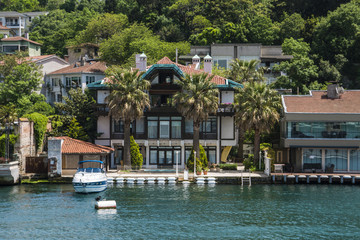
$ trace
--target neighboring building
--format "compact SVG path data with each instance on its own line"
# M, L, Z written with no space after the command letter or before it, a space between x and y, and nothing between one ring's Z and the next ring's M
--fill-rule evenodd
M1 36L0 37L1 38L2 38L6 36L8 37L9 36L14 36L15 34L15 32L11 29L7 27L3 26L0 22L0 35L3 35Z
M13 54L17 51L20 51L27 52L29 57L36 56L40 56L41 54L41 44L23 37L5 37L1 39L0 44L0 51L5 54Z
M30 26L33 19L41 15L45 15L49 13L47 12L34 12L20 13L13 11L3 11L1 12L0 13L0 23L1 25L9 28L12 29L15 35L13 36L20 36L24 35L25 32L28 32Z
M71 65L50 73L46 75L45 80L47 89L46 92L47 102L51 103L58 102L62 101L63 96L67 96L67 91L71 88L76 88L81 87L84 91L88 83L89 84L101 80L105 77L106 64L102 62L91 61L87 61L83 60L83 61L72 64Z
M294 58L290 55L283 55L282 48L281 46L263 46L260 44L244 44L232 43L230 44L212 44L209 46L191 46L190 54L181 56L178 58L188 63L190 63L193 56L198 55L202 59L209 53L213 58L213 64L225 69L229 69L231 62L235 59L245 60L247 61L255 59L261 62L260 67L266 67L265 76L268 80L268 84L274 82L278 76L284 73L278 72L273 72L272 69L275 64L278 64L282 61L286 61Z
M328 91L310 91L310 95L282 96L283 112L283 118L281 122L281 146L285 151L278 151L277 156L283 162L290 163L294 171L332 171L331 165L333 165L333 171L340 172L360 172L360 153L359 149L360 143L360 90L344 90L334 84L328 86Z
M67 47L68 51L68 55L66 56L65 57L67 61L71 64L78 62L84 59L86 61L93 61L99 59L99 54L98 56L99 49L99 45L97 44L89 43L85 43L83 44L79 44L81 45Z
M110 160L111 153L115 150L113 148L98 145L80 140L75 139L65 136L62 137L54 137L48 139L48 158L57 158L57 171L59 175L74 175L77 169L79 161L88 160L99 160L104 162L107 167Z
M185 119L176 109L172 103L173 95L180 90L178 85L175 84L175 80L179 80L186 74L204 73L204 70L199 70L200 58L194 57L192 66L186 66L172 62L169 58L165 57L150 67L147 67L145 54L142 54L137 57L137 68L141 71L145 71L143 78L149 80L151 83L149 94L151 105L151 109L144 112L144 116L132 123L131 131L136 141L139 145L144 158L143 168L174 168L177 160L180 166L183 167L186 160L189 156L193 143L193 121ZM215 75L212 81L216 84L219 91L219 98L220 102L217 114L210 116L207 121L202 123L200 135L200 143L204 148L211 163L220 163L220 160L226 161L227 156L231 147L237 145L234 118L234 110L233 108L235 87L241 87L241 85L222 77ZM116 169L120 165L123 158L124 134L124 128L122 120L116 121L109 116L105 98L110 94L110 90L102 80L89 85L88 88L95 91L98 105L98 115L97 130L100 135L95 142L102 145L114 147L115 151L114 157L111 161L110 168ZM211 73L212 60L210 56L205 57L204 69Z

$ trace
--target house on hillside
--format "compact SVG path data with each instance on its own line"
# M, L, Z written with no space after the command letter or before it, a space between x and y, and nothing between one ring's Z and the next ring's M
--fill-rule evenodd
M28 31L33 19L42 15L46 15L49 13L47 12L31 12L21 13L13 11L1 11L0 14L0 23L1 25L6 27L12 29L12 30L14 34L13 36L22 36Z
M57 158L57 172L60 176L63 175L74 175L77 169L79 161L88 160L99 160L104 162L108 170L108 164L110 161L111 153L115 150L109 147L98 145L80 140L75 139L65 136L61 137L54 137L48 139L48 158Z
M190 154L193 143L193 121L187 119L179 113L172 103L172 98L175 93L180 90L174 80L179 80L186 74L193 74L207 72L211 74L212 66L212 59L209 55L205 57L204 70L199 70L200 58L194 57L192 65L186 66L172 62L169 58L165 57L152 66L147 67L147 57L143 54L136 58L137 68L141 71L145 71L143 78L149 80L151 83L149 94L151 105L151 109L144 112L144 116L132 123L131 132L141 149L144 159L143 168L175 168L177 160L182 168ZM212 80L216 85L219 90L219 98L220 102L218 110L216 114L209 117L207 121L202 123L200 133L200 143L204 148L208 158L211 163L219 163L226 160L231 147L237 144L237 137L234 120L234 110L233 108L235 88L242 85L225 78L215 75ZM115 149L115 154L110 163L110 168L116 169L120 164L123 159L124 133L124 126L122 121L116 121L109 116L105 98L109 95L110 91L104 80L88 84L88 88L96 92L96 99L98 106L98 111L97 130L100 135L96 140L97 144L111 147Z
M63 57L71 64L73 64L80 61L84 59L86 61L95 61L99 59L99 46L98 44L90 43L83 43L83 44L72 46L67 47L68 53L68 55Z
M278 152L278 162L290 163L293 171L330 172L328 171L343 172L360 172L360 153L359 149L360 143L360 90L347 90L345 91L336 84L328 85L327 91L310 91L310 95L306 95L282 96L283 112L283 118L281 122L281 145L283 151Z
M1 53L8 54L13 54L17 51L19 51L26 52L30 57L35 56L40 56L41 54L41 44L32 40L28 39L28 34L26 34L27 38L17 36L17 37L5 37L1 39L0 44L0 49Z
M290 55L284 55L282 51L282 47L276 45L268 46L264 46L261 44L245 43L230 43L228 44L212 44L208 46L191 46L190 54L179 56L179 59L184 61L188 63L191 63L192 58L196 55L202 59L208 54L212 56L213 60L213 64L225 69L229 68L231 63L234 59L238 59L242 60L249 61L254 59L260 61L260 67L267 67L264 75L267 79L267 83L269 84L275 81L277 77L285 73L278 72L274 72L272 69L275 64L279 64L281 62L290 60L294 57Z
M62 102L62 98L67 95L67 91L71 88L76 88L81 87L84 91L88 84L101 80L105 77L106 64L102 62L94 61L87 61L83 60L70 65L50 73L45 76L45 81L47 88L45 95L47 98L47 102L51 103L58 102Z

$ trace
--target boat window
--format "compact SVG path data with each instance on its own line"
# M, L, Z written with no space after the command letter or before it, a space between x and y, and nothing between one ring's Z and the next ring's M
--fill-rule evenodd
M86 168L86 172L92 172L92 168Z

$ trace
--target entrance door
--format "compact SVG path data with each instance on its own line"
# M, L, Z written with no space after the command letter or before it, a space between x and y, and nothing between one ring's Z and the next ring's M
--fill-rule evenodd
M158 164L160 166L169 166L173 165L173 161L172 150L160 150L158 151L159 155Z

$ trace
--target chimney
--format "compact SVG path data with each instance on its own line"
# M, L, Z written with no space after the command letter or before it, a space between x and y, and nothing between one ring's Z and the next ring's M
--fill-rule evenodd
M147 57L144 53L143 51L143 53L139 55L138 53L136 56L136 68L143 72L146 71L147 63Z
M81 66L85 66L86 59L87 58L83 57L82 56L80 64Z
M67 62L69 62L69 55L64 55L64 60Z
M327 86L327 95L328 99L339 99L341 94L344 93L344 89L337 84L331 84Z
M197 65L195 67L195 69L199 70L200 68L200 57L197 55L195 55L192 59L192 64L193 64Z
M29 39L29 33L25 33L25 38L28 39Z
M212 58L208 53L207 56L204 57L204 71L211 74L212 72Z

